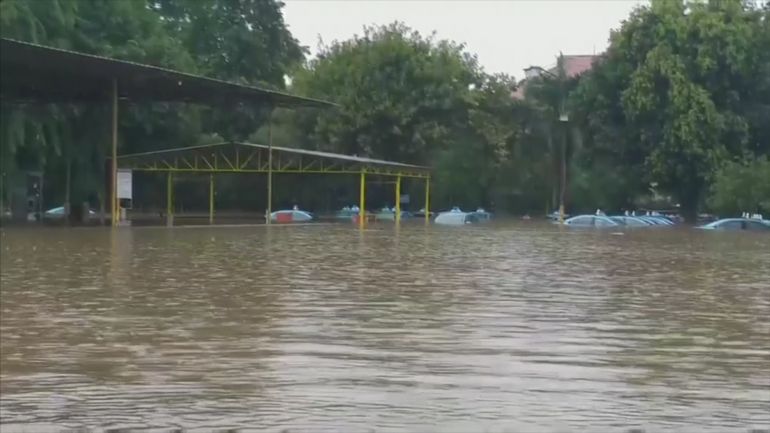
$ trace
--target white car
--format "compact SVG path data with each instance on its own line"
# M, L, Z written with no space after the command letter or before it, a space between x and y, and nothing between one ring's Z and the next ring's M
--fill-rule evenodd
M312 220L313 216L308 212L300 210L279 210L271 214L271 221L281 223L304 222L308 222Z
M479 222L479 218L477 214L473 212L449 211L451 212L443 212L438 215L435 220L435 224L444 225L459 225L474 224Z
M54 208L47 210L44 214L44 218L49 219L61 219L65 217L64 206ZM93 218L97 215L95 211L89 209L89 218ZM69 211L72 212L72 210Z

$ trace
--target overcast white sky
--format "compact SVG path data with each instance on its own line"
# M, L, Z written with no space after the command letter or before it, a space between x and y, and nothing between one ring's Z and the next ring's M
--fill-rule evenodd
M522 69L531 65L546 66L553 65L560 50L565 54L586 54L599 53L606 48L610 29L618 27L637 4L647 3L643 0L358 0L285 0L284 17L293 35L314 54L320 37L326 42L346 39L362 31L363 25L384 24L399 20L426 35L436 30L438 37L466 43L468 51L476 53L480 62L488 72L503 72L514 75L518 79L523 77Z

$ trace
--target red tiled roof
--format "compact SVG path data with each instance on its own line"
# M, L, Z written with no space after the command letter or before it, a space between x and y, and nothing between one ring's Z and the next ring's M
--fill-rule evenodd
M572 78L585 72L592 68L594 61L600 56L594 55L564 55L564 67L567 77ZM556 72L555 67L548 71L555 73Z

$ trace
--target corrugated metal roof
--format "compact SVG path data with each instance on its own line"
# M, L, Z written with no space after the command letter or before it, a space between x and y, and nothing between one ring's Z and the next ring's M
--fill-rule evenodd
M2 74L0 97L5 101L78 102L108 101L112 79L118 79L119 98L134 101L180 102L201 103L211 105L242 103L269 105L283 107L324 107L333 106L331 102L296 96L290 94L191 74L150 65L104 57L2 38L0 42L0 62Z
M272 146L272 152L281 152L296 155L304 155L331 160L352 162L364 165L373 165L397 168L406 168L421 171L430 171L429 167L377 159L311 150L276 146ZM223 143L210 144L168 149L139 153L122 155L118 156L118 160L133 158L143 158L195 151L207 149L212 149L223 146L240 146L265 150L269 150L270 146L261 144L238 142L225 142Z

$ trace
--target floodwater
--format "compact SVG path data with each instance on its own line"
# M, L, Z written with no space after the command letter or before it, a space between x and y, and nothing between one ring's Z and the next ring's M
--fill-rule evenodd
M710 233L687 228L654 228L624 232L567 230L541 223L514 222L481 227L374 226L365 232L346 225L289 227L70 229L7 229L2 232L0 408L2 433L88 427L98 430L121 428L202 431L228 428L261 431L427 432L506 431L675 431L720 432L770 428L770 237L760 233Z

